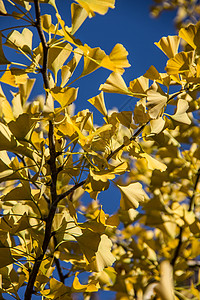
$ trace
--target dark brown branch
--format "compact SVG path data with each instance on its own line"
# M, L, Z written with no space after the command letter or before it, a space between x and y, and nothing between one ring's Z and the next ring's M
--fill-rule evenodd
M48 135L49 141L50 159L49 163L51 172L51 185L50 189L51 195L51 204L50 208L49 213L46 219L46 223L43 243L42 248L42 253L38 253L32 270L31 270L27 286L25 293L24 300L30 300L34 291L34 285L40 266L45 254L51 238L51 231L53 219L56 211L57 205L57 201L56 203L57 197L56 184L57 180L56 159L56 154L54 140L54 130L52 122L50 120L49 125L49 130ZM45 36L41 26L41 18L39 0L34 0L35 11L36 15L36 20L35 25L37 29L43 48L43 66L41 71L43 78L45 90L50 88L47 71L48 59L48 52L49 48L46 42Z
M54 258L54 260L56 267L56 269L58 273L60 281L64 284L65 280L65 276L63 275L62 270L59 259L58 260L55 256ZM54 242L54 247L56 250L57 244L57 240L55 236L55 235L53 236Z
M139 135L145 127L149 122L148 120L148 122L139 127L139 128L133 135L130 139L130 141L136 140L135 139L138 135L139 137ZM126 146L124 143L121 145L116 149L108 155L107 160L108 161L116 154Z
M36 15L35 27L36 27L42 44L43 50L43 65L41 71L43 78L45 89L49 89L50 87L47 71L48 70L47 65L48 67L48 53L49 47L46 41L44 33L42 29L41 22L41 14L39 2L38 0L34 0L35 11Z

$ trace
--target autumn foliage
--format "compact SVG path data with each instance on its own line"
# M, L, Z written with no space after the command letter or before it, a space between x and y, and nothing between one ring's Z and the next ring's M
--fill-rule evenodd
M59 12L54 0L36 0L28 2L24 0L0 0L1 19L8 18L16 20L26 22L27 27L2 30L0 44L1 83L0 96L0 180L1 184L0 255L0 299L9 295L15 299L21 299L22 292L25 300L31 299L33 295L39 299L92 299L100 290L116 292L116 299L161 299L165 300L182 299L199 299L200 276L199 272L200 236L200 200L199 196L200 154L199 94L200 88L200 22L182 27L177 35L163 37L155 44L166 56L166 67L161 73L152 65L142 77L132 79L127 85L123 78L124 69L130 66L125 47L118 42L109 54L100 48L92 48L75 37L77 31L87 17L94 17L95 13L104 14L115 5L115 0L78 0L71 4L71 27L67 27ZM102 114L102 124L97 127L92 113L87 109L74 113L74 104L78 96L78 89L72 86L75 81L99 69L104 68L110 70L110 75L93 98L87 100ZM116 93L130 96L135 106L133 111L107 111L103 93ZM103 211L98 195L108 189L111 182L121 193L120 207L114 209L111 215ZM44 93L29 102L29 96L36 80L43 78ZM9 61L6 55L6 46L18 54L19 61ZM41 13L43 4L54 10L55 15ZM83 71L76 77L74 72L82 60ZM85 192L90 196L89 205L80 200ZM12 98L9 102L3 87L12 91ZM31 47L36 34L40 41L36 48Z

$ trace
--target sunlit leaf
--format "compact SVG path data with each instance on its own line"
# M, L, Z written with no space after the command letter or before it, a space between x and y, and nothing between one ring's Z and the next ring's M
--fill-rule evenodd
M5 44L6 45L12 48L16 49L20 49L24 52L30 54L31 54L32 46L32 41L33 33L28 28L24 28L21 34L18 30L14 30L7 36L7 40Z
M146 92L149 87L149 80L146 78L142 76L138 78L133 80L134 81L131 81L128 89L133 93L134 97L138 97L140 98L146 96Z
M79 28L85 20L87 18L88 14L86 10L78 4L72 3L71 6L71 11L72 25L71 34L74 34Z
M72 286L72 292L97 292L100 287L98 281L92 281L85 285L82 285L79 280L77 274L75 274L74 280Z
M149 116L154 119L158 118L162 113L165 106L166 106L168 98L166 94L165 94L157 83L154 83L151 87L147 92L147 104Z
M179 99L177 104L177 108L175 113L174 115L170 115L170 119L171 118L176 121L189 125L191 124L191 119L189 118L187 112L186 114L187 109L188 111L189 105L187 101L183 99Z
M188 52L181 52L177 54L172 58L168 60L166 68L166 72L171 75L181 73L189 72L193 62L194 56L194 52L192 51Z
M200 22L199 22L195 25L191 24L188 26L184 28L181 28L179 32L179 36L184 40L194 49L198 48L199 50L200 48L199 36L200 32Z
M115 0L97 0L93 1L89 0L76 0L87 12L89 16L89 17L93 17L95 14L95 12L103 15L106 14L109 8L114 8L115 2Z
M167 166L163 163L157 160L148 154L146 153L140 153L140 156L145 158L147 160L148 168L152 170L158 169L159 170L162 172L166 170Z
M71 53L72 47L70 44L66 43L60 43L56 46L51 46L49 52L48 66L50 70L52 70L56 78L57 78L57 74ZM53 45L53 40L52 43Z
M3 15L7 14L7 12L4 5L3 0L0 0L0 14L4 14Z
M116 186L120 189L121 195L120 207L124 210L127 210L131 208L137 208L139 205L139 203L144 201L145 197L145 193L142 188L142 185L139 183L130 183L130 184L126 186L118 185Z
M100 93L100 94L88 100L88 102L89 102L98 110L105 116L107 116L107 110L105 106L104 97L103 92Z
M170 58L172 58L177 54L180 40L181 39L177 36L168 36L166 37L162 37L158 43L156 42L155 41L155 45L159 48Z
M130 92L127 87L121 75L113 72L107 79L105 83L101 85L99 89L105 92L112 93L116 93L128 95L130 94Z
M161 264L161 271L160 269L161 274L161 278L160 283L156 285L155 289L157 294L161 297L162 300L174 300L174 296L173 277L173 272L172 267L169 262L169 261L164 260Z
M101 62L101 66L113 71L114 72L118 72L116 73L123 74L124 72L124 68L130 67L130 65L127 59L128 52L126 50L121 44L116 44L109 55L110 56L105 56Z
M56 87L50 90L50 92L54 99L58 101L62 107L65 107L69 105L76 100L78 91L78 89L67 87L63 88L56 86Z
M102 271L105 267L110 266L114 263L115 259L115 258L111 252L112 243L111 241L105 234L101 235L99 234L86 229L85 231L84 229L83 235L77 238L77 240L85 257L87 261L88 267L89 270L98 271ZM89 239L90 243L87 243Z

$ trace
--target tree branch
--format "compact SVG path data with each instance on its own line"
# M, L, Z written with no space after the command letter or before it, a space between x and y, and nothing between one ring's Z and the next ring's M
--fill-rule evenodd
M178 240L179 240L178 244L173 257L171 261L171 265L174 266L177 259L179 255L182 244L183 232L183 227L180 227L180 231L178 236ZM197 174L194 186L193 193L193 194L190 199L188 211L190 212L194 210L195 206L194 199L195 201L195 196L197 188L197 185L199 181L200 177L200 169L199 167Z

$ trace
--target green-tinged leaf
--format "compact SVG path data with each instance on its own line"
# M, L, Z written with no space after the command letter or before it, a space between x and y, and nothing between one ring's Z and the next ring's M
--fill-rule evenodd
M88 14L86 10L78 4L72 3L71 6L71 13L72 25L71 34L74 34L79 28L88 16Z
M69 105L76 100L78 91L78 87L77 89L68 87L63 88L56 86L56 87L50 90L50 92L54 99L58 101L60 103L61 107L65 107Z
M7 60L4 54L2 46L2 34L0 31L0 65L5 65L10 64L10 61ZM0 1L0 6L2 5ZM0 8L1 11L1 7Z
M126 186L118 185L116 186L120 189L121 195L120 206L123 210L127 210L131 208L137 208L139 205L139 203L144 201L146 195L142 188L142 185L139 183L130 183L130 184Z
M115 259L115 258L111 252L112 243L111 241L105 234L101 235L96 232L93 232L87 229L83 231L83 235L77 238L77 240L86 259L86 261L88 265L88 270L98 271L97 272L101 271L106 267L110 266L114 263ZM90 243L87 242L90 241Z
M155 45L159 48L170 58L172 58L177 54L180 41L180 37L176 36L169 36L165 37L162 37L159 42L155 42Z
M189 106L188 102L186 100L180 99L179 99L177 104L177 108L175 113L174 115L170 115L170 119L171 118L176 121L179 122L189 125L191 124L191 120L186 112L188 110Z
M146 108L146 101L144 97L143 99L142 99L138 101L137 102L134 109L134 119L135 123L141 125L146 124L149 120L149 115Z
M71 295L70 297L71 292L69 287L66 286L66 285L59 281L53 278L51 278L49 282L50 285L50 289L41 290L41 294L47 299L52 299L67 300L71 300Z
M99 89L105 92L112 93L117 93L121 94L130 95L131 94L126 85L121 75L113 72L108 78L104 84L100 85L100 87Z
M31 139L31 135L35 127L36 122L32 117L30 114L24 113L25 114L21 114L15 121L13 120L10 122L9 122L8 126L11 131L16 138L20 141L28 141ZM26 126L23 125L26 124Z
M88 102L90 102L96 109L100 111L100 113L104 115L105 116L107 116L107 111L104 100L104 95L102 91L100 94L88 100Z
M5 45L15 49L20 49L24 52L30 54L31 54L32 48L32 41L33 33L28 28L24 28L21 34L18 30L14 30L7 36L7 40L5 44Z
M2 268L11 264L14 262L14 258L13 260L10 249L5 247L0 247L0 268Z
M89 16L89 17L93 17L95 14L95 12L103 15L106 14L109 8L114 8L115 6L115 0L97 0L93 1L89 0L76 0L87 12Z

